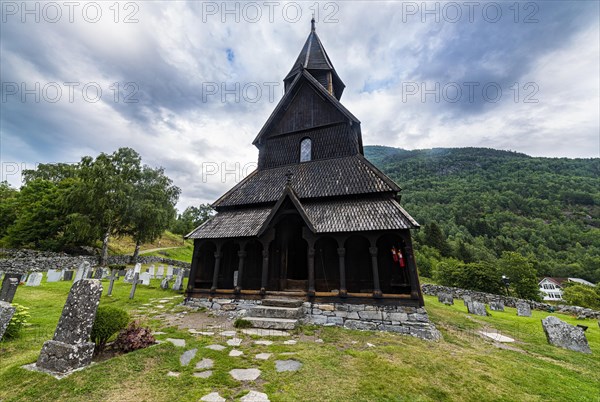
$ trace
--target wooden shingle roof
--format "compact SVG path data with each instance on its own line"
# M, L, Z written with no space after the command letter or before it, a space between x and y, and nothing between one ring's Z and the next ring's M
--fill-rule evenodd
M256 170L219 199L212 206L216 208L271 203L278 200L286 183L286 173L288 169L292 174L291 186L300 199L304 199L378 193L394 193L401 191L399 187L376 168L361 155L359 154L350 157L318 160L268 169Z

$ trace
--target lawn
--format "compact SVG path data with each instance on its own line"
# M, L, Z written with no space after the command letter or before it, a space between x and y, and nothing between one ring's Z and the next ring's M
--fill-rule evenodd
M163 303L157 300L178 296L178 292L161 290L157 279L149 287L139 286L134 300L127 299L131 284L116 283L113 297L106 297L107 281L101 303L125 308L155 330L165 332L156 339L181 338L187 341L186 348L178 348L167 342L93 365L60 381L44 374L23 370L21 366L35 361L44 341L51 338L68 291L69 283L44 283L39 287L20 287L14 302L30 307L32 325L21 339L0 343L0 401L198 401L203 395L217 391L229 400L236 400L251 389L267 393L272 401L484 401L493 400L516 401L598 401L600 378L600 329L594 320L580 320L559 314L555 315L571 323L588 325L587 336L594 354L586 355L553 347L547 344L540 322L548 313L534 311L531 318L517 317L514 309L509 308L503 313L495 312L489 317L470 317L460 300L453 306L440 305L434 297L426 297L426 306L431 317L443 334L444 341L430 342L396 334L352 331L339 328L304 326L291 335L299 343L285 346L282 338L271 337L272 346L255 345L251 336L241 335L243 356L228 357L229 346L225 351L207 350L204 346L215 343L226 345L224 337L195 335L165 321L164 314L186 316L188 323L210 319L207 312L191 312L180 306L181 296ZM477 331L483 328L494 329L517 340L505 349L481 338ZM253 383L240 383L227 374L232 368L252 368L262 370L261 377ZM207 357L214 360L213 374L208 380L192 377L196 362ZM304 364L298 372L275 372L274 359L294 359ZM198 353L189 366L180 367L179 358L183 351L198 347ZM274 354L268 361L256 360L254 355L265 352ZM169 371L180 372L180 377L166 377Z

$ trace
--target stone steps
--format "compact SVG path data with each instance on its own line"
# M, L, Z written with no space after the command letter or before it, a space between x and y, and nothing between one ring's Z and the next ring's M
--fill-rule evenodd
M270 329L285 330L290 330L295 329L298 323L297 319L272 318L262 317L253 317L249 316L244 318L246 320L251 322L254 328Z
M302 300L286 299L264 299L262 302L262 306L277 307L293 308L297 308L302 306L303 302Z
M257 306L251 309L247 314L252 317L271 318L296 319L300 318L302 315L302 307L291 308L287 307L266 306Z

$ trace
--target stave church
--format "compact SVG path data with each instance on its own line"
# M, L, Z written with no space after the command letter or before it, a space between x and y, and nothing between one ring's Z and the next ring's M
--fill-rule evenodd
M252 143L259 151L258 168L213 203L217 214L186 236L195 242L189 283L185 293L188 298L222 297L240 299L259 299L269 297L282 297L309 301L391 305L422 306L423 302L411 241L411 231L420 225L400 206L400 187L379 170L364 157L360 122L340 101L345 87L316 32L313 18L310 33L290 71L284 79L284 95Z

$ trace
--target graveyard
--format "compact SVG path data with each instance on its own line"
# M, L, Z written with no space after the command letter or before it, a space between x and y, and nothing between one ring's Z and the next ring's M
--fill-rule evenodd
M36 362L44 343L52 338L72 283L68 281L47 282L45 273L40 286L19 286L13 302L29 308L30 320L21 337L0 343L0 401L36 400L109 401L140 400L165 401L195 401L214 393L227 400L241 400L252 391L267 394L270 401L315 400L447 400L537 400L548 398L563 400L596 401L600 379L600 328L596 320L580 320L568 315L531 310L531 316L518 316L515 308L506 307L503 311L490 311L488 316L469 314L463 302L455 298L453 305L439 302L437 297L424 296L429 317L442 334L442 340L430 341L388 332L350 330L345 328L304 325L289 331L275 331L258 334L234 327L234 318L226 312L190 308L182 305L184 292L161 288L159 279L151 279L149 285L138 284L134 297L130 299L132 284L119 280L114 283L111 296L107 296L110 280L103 279L100 306L116 306L127 310L133 318L152 329L159 343L150 347L100 361L59 380L45 373L26 370L23 366ZM592 353L580 353L549 345L540 321L551 315L570 324L587 326L586 336ZM486 332L496 339L509 338L515 342L506 343L484 337L480 332Z

